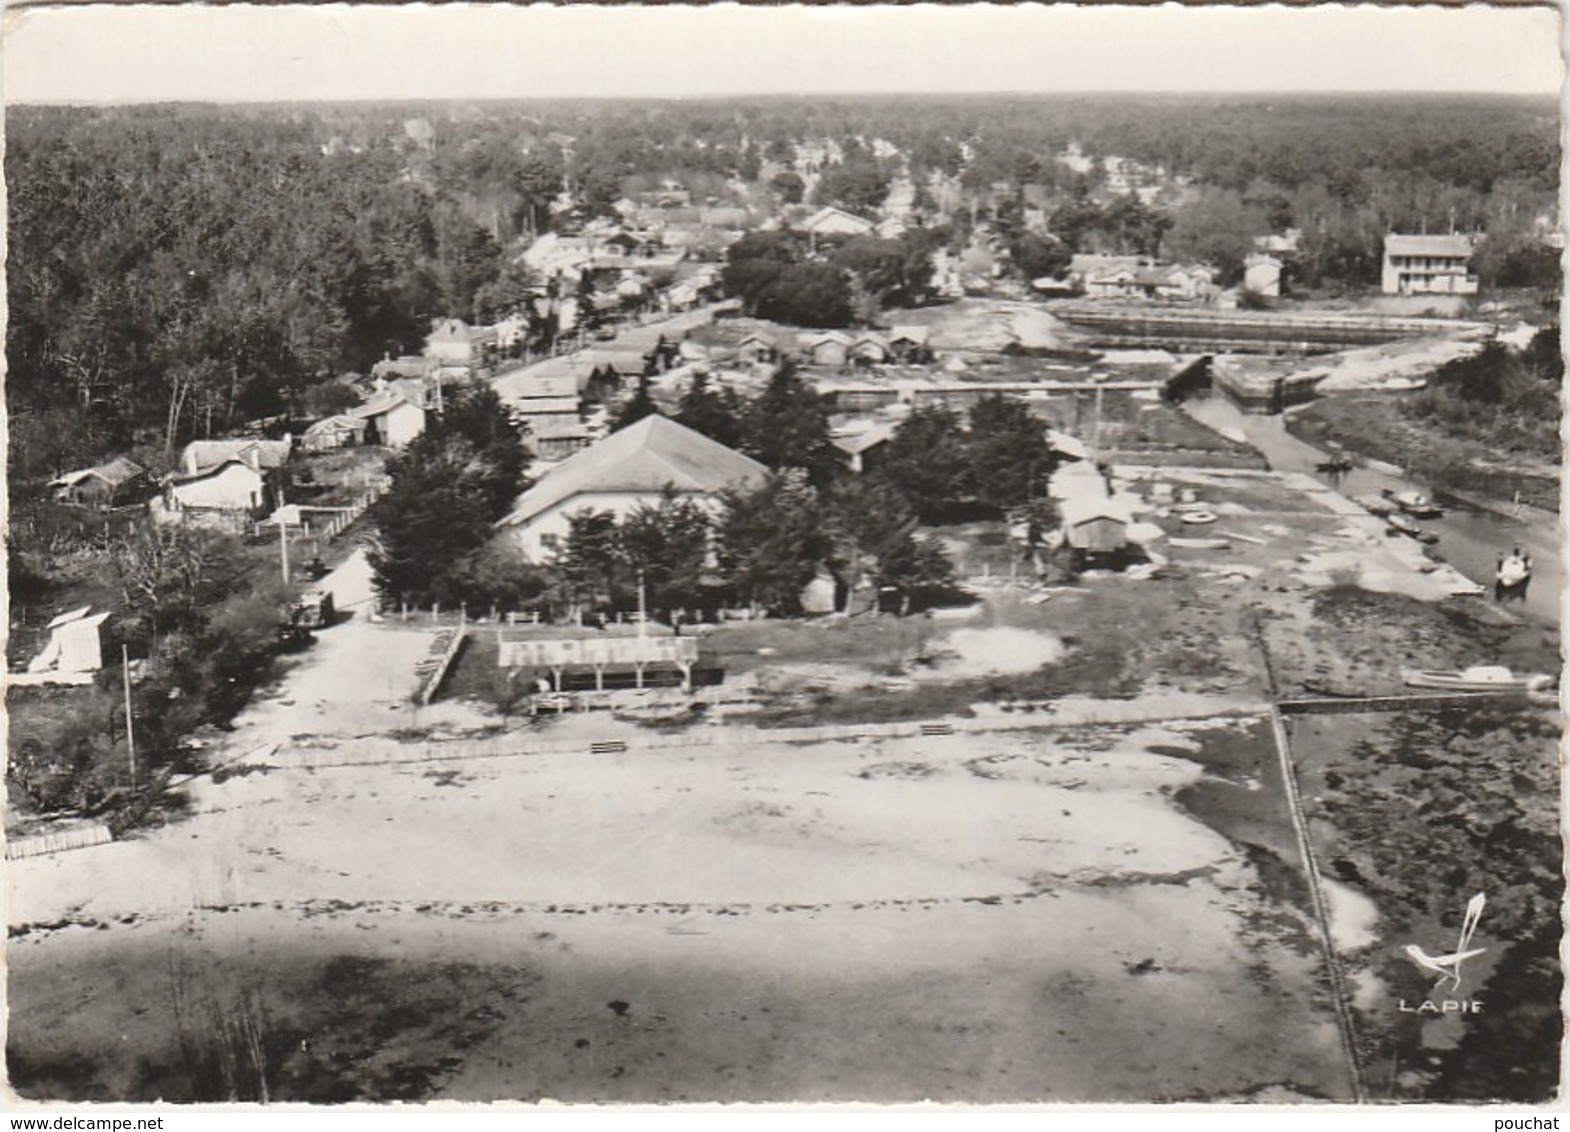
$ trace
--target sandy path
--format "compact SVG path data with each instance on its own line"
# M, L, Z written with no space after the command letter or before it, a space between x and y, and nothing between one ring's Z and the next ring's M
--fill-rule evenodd
M319 584L333 594L340 622L319 631L312 647L285 662L284 675L274 688L258 697L241 715L224 749L229 756L239 756L273 744L285 744L299 736L351 736L383 733L394 728L437 725L476 726L488 722L475 711L456 704L440 704L417 709L411 699L417 688L416 665L425 658L440 627L421 623L418 614L405 623L395 618L373 623L375 603L371 568L362 551L357 551Z

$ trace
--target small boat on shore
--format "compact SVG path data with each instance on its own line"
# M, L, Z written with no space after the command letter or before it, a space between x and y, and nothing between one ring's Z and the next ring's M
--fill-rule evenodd
M1371 496L1365 495L1354 497L1353 501L1375 516L1383 518L1392 514L1395 510L1394 504L1378 496Z
M1438 535L1419 526L1411 519L1402 514L1392 513L1386 516L1386 521L1388 533L1405 535L1416 540L1425 545L1434 545L1440 540Z
M1404 683L1412 687L1477 692L1500 691L1542 692L1552 687L1555 678L1547 674L1515 674L1505 666L1475 666L1460 670L1438 670L1404 669L1402 673Z
M1427 496L1415 491L1403 491L1397 492L1387 488L1382 490L1382 495L1390 501L1405 514L1417 519L1441 518L1445 512Z

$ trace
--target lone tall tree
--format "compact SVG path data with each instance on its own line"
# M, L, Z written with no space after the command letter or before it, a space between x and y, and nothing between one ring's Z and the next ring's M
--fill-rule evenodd
M787 359L770 380L762 394L752 402L748 416L747 449L749 454L775 471L791 468L802 468L815 487L829 483L839 465L839 458L829 436L829 413L825 399L802 380L794 364Z
M370 557L376 587L385 598L419 604L462 601L463 580L470 576L471 557L481 551L491 537L493 521L503 516L525 484L522 470L526 455L519 432L508 421L493 390L481 387L450 398L444 414L432 417L425 432L387 466L393 483L370 513L377 529L377 544Z

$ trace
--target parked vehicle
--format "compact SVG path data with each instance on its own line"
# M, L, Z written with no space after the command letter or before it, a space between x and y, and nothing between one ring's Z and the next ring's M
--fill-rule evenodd
M309 628L286 620L277 627L277 639L280 645L287 651L296 651L310 646L315 640L315 633Z
M332 592L318 588L303 593L292 602L289 608L287 619L289 624L312 630L331 626L336 618Z

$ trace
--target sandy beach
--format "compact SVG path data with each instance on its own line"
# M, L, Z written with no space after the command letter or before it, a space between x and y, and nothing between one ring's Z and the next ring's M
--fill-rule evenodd
M310 1046L321 969L350 956L370 963L396 1000L445 970L466 1004L474 981L508 976L529 988L515 1009L498 999L474 1048L430 1077L431 1095L477 1099L1161 1100L1287 1089L1308 1096L1344 1096L1346 1082L1332 1018L1314 989L1317 960L1236 847L1172 803L1172 794L1202 777L1203 732L1190 725L790 746L527 757L437 768L412 766L259 772L203 787L193 819L102 850L20 862L12 869L12 949L12 1017L27 1024L26 1058L63 1072L90 1019L93 1032L140 1031L130 1048L178 1059L174 984L221 1006L258 994L270 1029ZM389 1047L353 1033L357 1011L314 1019L342 1045L365 1047L344 1071L372 1090ZM92 1078L109 1095L137 1095L158 1074L100 1053ZM441 1039L408 1032L409 1059L436 1060ZM599 1054L580 1057L579 1032Z

